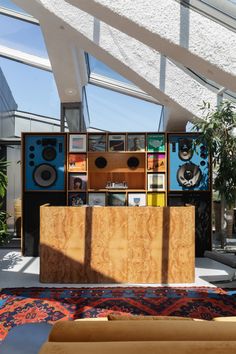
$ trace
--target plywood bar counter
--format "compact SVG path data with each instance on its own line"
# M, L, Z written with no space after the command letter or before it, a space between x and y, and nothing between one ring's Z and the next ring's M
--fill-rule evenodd
M59 207L46 205L40 207L40 281L47 283L190 283L194 282L194 247L195 241L194 206L178 207Z

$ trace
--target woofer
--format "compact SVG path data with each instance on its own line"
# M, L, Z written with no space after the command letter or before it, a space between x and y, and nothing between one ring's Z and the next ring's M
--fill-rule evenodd
M96 157L95 164L97 168L105 168L107 164L107 160L103 157L101 156L97 158Z
M202 173L199 167L199 166L196 165L192 163L185 163L184 165L180 166L177 172L177 179L179 184L184 187L189 188L197 186L201 180L202 176Z
M139 165L139 159L137 157L133 156L131 157L127 160L127 164L129 168L134 169L138 167Z
M33 174L33 178L35 182L38 186L46 188L47 187L51 186L56 182L57 176L57 172L54 167L48 164L41 164L36 167Z

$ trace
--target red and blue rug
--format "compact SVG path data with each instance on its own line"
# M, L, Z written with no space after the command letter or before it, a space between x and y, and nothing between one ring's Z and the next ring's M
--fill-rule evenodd
M60 319L67 320L74 320L80 318L104 317L109 314L136 315L154 315L177 316L189 317L210 320L214 317L227 316L236 316L236 290L225 290L217 288L195 288L151 287L107 287L105 288L98 287L94 288L11 288L3 289L0 293L0 341L4 338L12 327L26 323L41 322L47 322L52 323Z

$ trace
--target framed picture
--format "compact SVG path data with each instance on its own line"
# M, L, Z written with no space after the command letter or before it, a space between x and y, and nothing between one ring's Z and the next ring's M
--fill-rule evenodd
M106 151L106 135L104 134L89 134L88 139L88 151Z
M147 155L147 170L149 171L164 172L166 171L165 158L165 154L149 153Z
M69 193L68 200L68 202L69 206L79 206L86 205L86 193Z
M125 206L126 204L126 194L124 193L109 193L108 196L108 205L111 206Z
M86 134L70 134L69 139L69 152L85 152L87 151L86 146Z
M145 151L145 135L143 134L128 134L128 151Z
M125 149L125 135L121 134L116 134L118 135L109 135L108 138L108 145L109 151L124 151Z
M164 174L154 173L149 173L148 176L148 191L164 191L165 189L165 176Z
M89 193L88 196L88 202L89 206L105 206L106 204L106 194L104 193Z
M86 171L86 154L69 154L68 159L68 169L71 173L72 172Z
M147 137L147 150L153 152L165 152L165 135L163 134L148 134Z
M129 193L128 196L128 206L146 206L146 194L144 193Z
M165 193L148 193L147 196L147 205L150 206L157 206L161 207L165 206Z
M69 189L74 191L75 190L86 190L87 188L87 175L85 174L70 174L69 177Z

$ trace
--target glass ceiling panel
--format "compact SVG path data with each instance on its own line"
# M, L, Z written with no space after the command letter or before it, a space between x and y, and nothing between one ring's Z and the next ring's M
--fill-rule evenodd
M201 2L206 4L212 7L226 15L231 17L236 18L236 0L200 0Z
M26 53L39 56L44 58L48 58L47 50L44 41L40 27L37 25L33 24L10 17L4 15L0 15L0 44L14 49L22 51Z
M88 55L90 72L93 73L97 74L113 79L133 86L136 87L131 81L127 80L127 79L111 69L110 67L101 62L91 55L90 54Z
M90 120L90 127L115 132L141 132L156 131L158 130L159 122L162 112L162 106L132 97L109 90L89 84L86 86L86 90Z
M20 13L27 14L25 11L13 3L12 1L8 0L0 0L0 6L4 7L6 8Z
M16 102L18 106L18 110L46 116L58 119L60 119L60 101L54 79L53 74L49 72L31 67L15 61L3 58L0 58L0 66L7 81Z
M223 87L214 81L209 79L194 71L188 68L187 70L186 68L187 73L199 81L200 81L200 83L204 85L206 84L208 87L208 88L217 93L219 90L223 89ZM229 100L236 101L236 92L235 92L225 89L223 92L223 96L224 98Z

